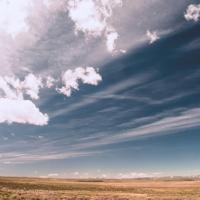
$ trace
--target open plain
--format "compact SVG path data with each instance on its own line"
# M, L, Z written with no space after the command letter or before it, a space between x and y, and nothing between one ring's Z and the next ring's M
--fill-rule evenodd
M23 200L69 200L196 200L200 199L200 180L196 179L148 179L126 180L78 180L56 179L22 178L0 177L0 200Z

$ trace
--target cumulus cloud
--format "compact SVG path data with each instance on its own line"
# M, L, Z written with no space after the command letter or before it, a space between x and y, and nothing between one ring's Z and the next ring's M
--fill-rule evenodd
M101 17L101 12L99 12L98 8L93 0L70 0L68 3L69 12L69 16L75 23L75 24L76 31L81 31L90 35L95 36L99 36L103 33L102 32L106 27L106 22Z
M25 77L25 79L22 83L22 87L25 91L27 95L28 95L33 99L37 99L40 97L38 96L40 88L42 88L43 87L42 80L39 76L39 78L34 75L34 74L31 73L29 74Z
M150 32L152 31L147 30L146 35L148 37L149 41L150 45L151 44L158 40L159 38L159 37L156 31Z
M7 76L7 82L5 78L0 77L0 95L4 97L14 99L18 98L17 92L12 89L9 85L10 84L8 83L13 84L16 82L16 83L19 81L15 81L14 78L9 77L9 79Z
M57 81L53 76L47 76L46 78L42 78L31 73L24 77L24 81L14 76L3 76L5 77L0 76L0 120L0 124L5 122L12 123L14 122L19 123L27 123L37 125L43 125L47 124L48 120L48 115L40 112L40 111L30 99L35 100L39 99L39 95L40 89L45 88L50 88L54 86ZM97 85L103 79L98 72L94 68L90 67L82 68L84 67L80 67L73 70L68 70L63 74L62 79L63 87L57 89L58 92L70 97L73 90L79 90L79 82L82 82L84 84ZM28 98L28 100L25 99Z
M8 98L15 99L23 99L24 97L23 98L24 93L28 95L33 99L38 99L39 97L39 92L42 87L43 87L42 80L40 77L36 77L34 74L30 73L25 77L24 81L21 81L20 79L13 76L8 76L0 77L0 86L1 96Z
M57 81L51 76L47 76L45 85L46 85L47 88L51 88L55 85L53 84Z
M52 6L56 7L56 5L60 5L62 3L58 4L58 1L46 0L34 1L36 0L0 0L0 32L4 32L10 35L14 38L19 34L28 32L30 29L29 17L33 14L33 11L36 5L43 5L48 9L52 3L53 2L57 2Z
M26 123L36 125L46 125L48 122L48 118L47 114L42 114L39 109L35 106L33 102L29 100L17 99L0 98L0 123L5 123L3 122L11 123L15 122L16 123L20 123L24 124Z
M39 91L42 86L42 83L41 78L37 78L36 76L32 74L28 74L22 82L19 78L12 76L10 76L0 77L0 123L14 123L12 122L25 124L26 123L36 125L46 125L48 121L48 117L47 114L44 114L40 112L40 111L31 100L25 100L24 98L24 94L26 94L30 96L30 98L34 99L38 99L39 97Z
M28 26L26 22L26 18L27 18L29 14L29 10L32 4L32 0L1 0L0 3L0 31L3 31L9 34L13 37L15 37L18 33L22 32L26 32L28 30Z
M187 21L193 20L193 21L197 22L200 18L200 4L192 4L190 5L189 5L184 16Z
M107 41L106 43L108 51L112 52L114 50L115 46L115 40L117 40L118 36L118 34L114 28L108 21L111 17L113 13L113 9L118 6L122 6L122 0L70 0L68 2L68 6L69 16L71 19L75 24L75 32L81 31L87 35L87 36L98 37L103 36L105 37ZM112 30L111 32L109 31Z
M62 81L64 85L63 87L57 89L58 92L63 94L69 97L70 96L71 96L73 90L79 90L79 83L80 81L85 84L96 85L102 80L102 77L100 75L94 68L90 67L82 68L84 67L79 67L74 70L68 70L64 73L62 77Z
M118 33L116 31L113 31L109 32L106 36L106 45L109 52L113 52L115 49L115 43L118 38Z

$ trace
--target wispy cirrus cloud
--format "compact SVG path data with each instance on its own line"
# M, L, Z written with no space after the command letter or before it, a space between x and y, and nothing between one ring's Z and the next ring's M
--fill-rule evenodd
M29 152L27 153L13 152L9 152L1 154L0 153L0 157L1 159L0 164L7 164L11 165L12 164L29 163L37 161L57 160L61 160L69 158L84 157L85 157L100 153L100 151L80 151L82 152L77 151L63 152L49 150L51 151L47 154L43 152L43 153L38 151L33 153Z
M127 88L128 87L136 87L143 84L148 81L151 77L153 75L143 74L141 75L139 75L135 76L134 81L133 78L130 78L125 81L123 81L113 85L109 85L109 86L104 89L106 90L96 92L90 95L91 96L86 96L80 101L76 103L74 103L68 107L64 109L57 110L51 113L50 114L51 117L54 118L64 114L66 114L81 108L92 104L109 95L112 95L121 91Z
M137 125L139 119L135 121L137 126L136 127L131 129L129 126L128 131L123 131L121 134L120 131L117 134L111 135L112 130L108 135L103 134L97 138L97 140L93 139L90 141L79 143L73 145L73 148L78 149L88 149L104 145L106 145L125 142L136 139L136 138L146 136L146 137L158 134L162 134L167 133L167 134L172 133L183 130L186 130L190 128L199 127L200 120L200 108L192 108L194 109L182 110L182 111L178 109L177 112L173 113L174 112L168 112L167 116L161 114L156 116L151 116L147 118L143 118L142 125ZM133 126L134 125L134 121L133 120L132 125ZM122 128L125 129L126 127Z

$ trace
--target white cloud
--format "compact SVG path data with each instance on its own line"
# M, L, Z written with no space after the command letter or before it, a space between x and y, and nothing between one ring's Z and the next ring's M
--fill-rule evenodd
M148 178L159 177L163 174L159 172L146 173L144 172L127 172L125 173L119 173L119 174L115 176L115 178L124 179L128 179L143 178Z
M42 82L41 78L37 78L34 74L29 74L25 77L24 81L22 81L18 78L11 76L0 77L0 123L14 123L12 122L25 124L26 123L36 125L46 125L48 121L48 117L47 114L44 114L40 112L40 111L35 105L32 101L24 99L24 94L30 95L29 96L33 99L38 99L39 97L39 91L42 86Z
M54 84L56 81L52 76L47 76L45 85L46 85L47 88L52 88Z
M150 32L152 31L147 30L146 35L148 37L149 41L150 45L151 44L158 40L159 38L159 37L156 31Z
M50 178L54 177L58 177L60 175L57 173L51 173L46 176L48 177L52 177Z
M47 7L49 7L52 3L52 1L50 0L43 0L44 5Z
M102 33L106 28L106 23L104 19L102 19L101 13L98 8L94 0L71 0L68 2L69 16L75 23L76 32L77 31L81 31L88 34L89 35L96 36L100 36Z
M47 114L42 114L38 108L34 105L34 103L29 100L16 99L0 98L0 123L5 123L5 122L9 123L13 123L13 122L17 123L21 123L23 124L27 123L35 125L46 125L48 122L48 118Z
M109 52L113 52L115 49L115 45L116 47L115 43L118 38L118 33L116 31L113 31L109 32L106 36L107 41L106 39L106 45Z
M6 97L9 98L14 99L18 98L17 92L12 89L9 85L9 83L11 84L15 82L14 80L15 79L10 77L8 78L7 76L7 82L4 78L0 77L0 96Z
M192 4L190 5L189 5L184 16L187 21L193 20L193 21L197 22L200 18L200 4Z
M0 30L9 34L13 37L14 37L19 33L28 31L28 26L26 22L26 18L27 18L29 14L29 10L32 5L32 0L1 0L0 3Z
M39 97L39 90L43 87L42 80L40 77L37 77L31 73L25 77L24 81L19 81L21 80L13 76L8 76L0 77L0 91L4 92L3 93L2 95L0 92L0 96L1 96L12 99L23 99L23 95L24 93L28 95L33 99L38 99Z
M111 17L113 13L113 9L118 6L122 6L122 0L70 0L68 2L68 6L69 16L75 24L75 32L81 31L87 35L88 36L97 37L104 36L107 40L106 44L107 46L108 51L112 52L114 50L115 46L115 42L118 38L118 34L111 24L108 21Z
M20 79L13 76L8 76L0 77L0 123L20 123L24 124L26 123L36 125L46 125L48 122L48 115L41 113L34 103L30 100L25 100L25 94L27 94L30 98L35 99L39 99L39 93L41 88L45 87L49 88L53 87L53 86L56 81L53 77L49 76L45 79L40 78L42 77L37 77L33 74L29 73L22 82ZM67 96L71 96L72 90L79 90L79 81L85 84L96 85L102 80L101 76L98 73L94 68L90 67L84 68L80 67L73 70L68 70L63 74L62 81L65 85L61 88L57 90ZM46 81L43 85L42 81Z
M27 95L28 94L32 99L37 99L40 97L38 96L39 94L40 87L41 88L43 87L42 80L40 77L38 78L34 75L30 73L31 74L28 74L25 78L25 79L22 83L22 87L25 91Z
M20 78L13 75L11 76L0 76L0 99L3 106L0 109L1 114L0 116L1 118L0 123L14 123L12 122L21 123L25 123L37 125L43 125L47 124L48 120L47 114L42 114L32 100L38 100L40 91L43 88L47 88L56 87L57 80L53 77L47 74L46 78L44 77L37 76L30 72L24 78L20 76ZM71 95L72 90L79 90L79 81L85 84L96 85L102 80L101 76L98 73L94 68L90 67L82 68L81 67L74 70L67 70L62 77L62 81L64 84L63 88L58 89L59 92L65 94L67 97ZM19 105L17 108L17 103ZM32 117L28 115L33 115ZM3 108L5 111L4 113Z
M32 28L30 22L30 17L33 17L34 9L39 5L45 6L42 8L45 8L49 9L51 5L55 9L61 5L61 1L55 0L54 1L50 0L42 0L38 1L32 0L0 0L0 32L4 32L12 36L13 40L18 34L22 33L26 33ZM43 12L45 12L44 9Z
M64 85L62 88L57 89L58 92L63 94L67 96L71 96L73 90L79 90L79 81L81 81L85 84L96 85L102 80L102 77L100 75L94 68L90 67L82 68L84 67L78 67L80 68L76 68L73 72L73 70L68 70L63 74L62 81Z
M127 50L121 49L118 51L124 54L128 51L125 51Z

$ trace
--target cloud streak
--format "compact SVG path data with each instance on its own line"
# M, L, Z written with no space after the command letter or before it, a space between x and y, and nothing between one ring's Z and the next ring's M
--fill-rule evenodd
M41 152L35 153L23 153L11 152L0 154L1 160L0 164L16 164L25 163L29 163L37 161L57 160L61 160L65 159L70 158L82 157L89 156L100 153L99 151L85 151L77 152L79 151L61 152L53 151L49 150L51 151L47 154Z
M160 119L161 115L159 116L152 116L148 118L145 119L145 124L129 130L130 131L123 131L125 132L114 134L116 135L109 136L110 134L106 136L103 133L102 137L98 137L98 140L94 140L90 142L85 142L78 144L73 144L74 148L79 149L88 149L104 145L126 142L132 140L133 140L139 137L147 136L151 136L156 134L173 133L178 131L196 127L200 126L200 108L194 108L187 110L183 111L179 111L173 115L171 116L165 116Z

